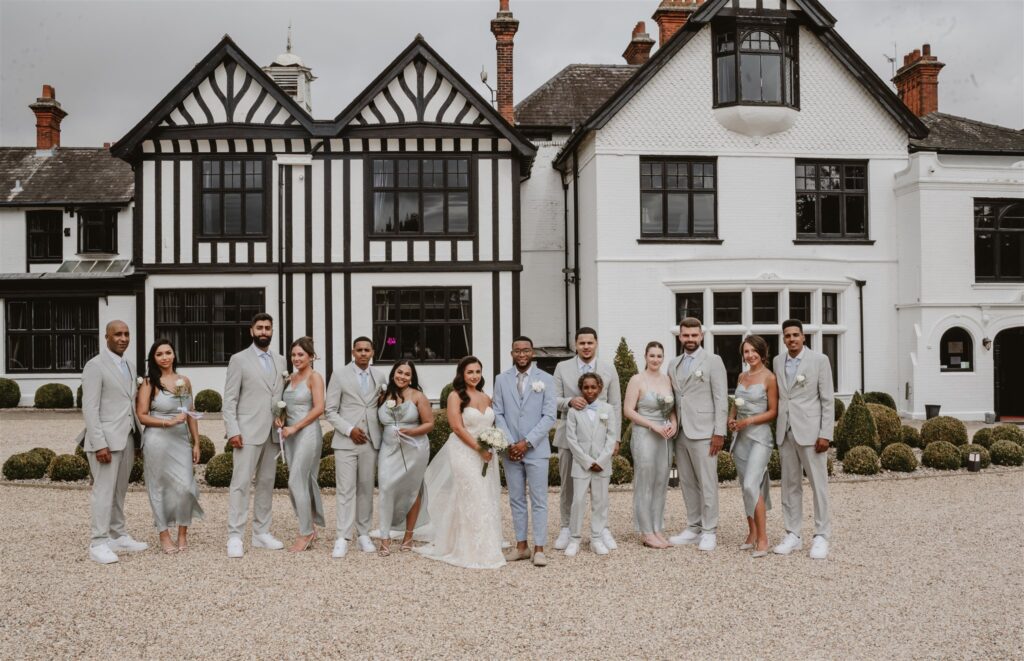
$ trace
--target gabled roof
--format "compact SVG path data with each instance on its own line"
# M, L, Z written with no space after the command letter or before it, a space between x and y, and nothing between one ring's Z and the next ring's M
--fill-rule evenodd
M101 148L56 148L51 155L38 156L35 148L5 147L0 149L0 206L70 206L100 204L125 206L133 199L134 183L132 168L125 162L112 156L108 150Z
M252 60L235 43L229 36L225 35L217 45L134 127L111 148L112 153L123 158L129 157L156 127L204 124L221 125L256 124L276 126L299 125L309 131L313 131L314 120L293 98L286 93Z
M698 8L666 44L662 45L631 79L601 105L574 133L555 159L555 167L559 166L590 131L600 129L706 25L724 9L731 7L731 0L708 0ZM820 41L848 70L912 138L924 138L929 130L902 102L834 29L836 19L816 0L794 0Z
M587 120L594 111L636 73L640 65L584 64L569 64L517 104L515 111L517 123L520 128L536 127L573 129Z
M990 155L1024 155L1024 131L981 122L974 120L938 112L934 112L920 118L929 129L928 137L910 140L910 151L933 151L941 153L983 154Z

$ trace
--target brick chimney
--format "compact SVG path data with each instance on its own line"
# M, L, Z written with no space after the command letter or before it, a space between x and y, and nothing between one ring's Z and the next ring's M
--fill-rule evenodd
M910 111L919 117L938 111L938 73L946 65L940 62L931 53L930 44L924 44L920 50L916 49L905 55L903 64L897 71L893 79L900 98Z
M663 47L685 24L693 12L702 4L704 0L662 0L652 17L659 26L659 47Z
M35 103L28 105L36 117L37 141L37 150L48 151L60 146L60 125L62 120L68 113L61 108L60 103L56 101L54 88L50 85L42 85L42 96L38 98Z
M623 54L623 56L627 63L631 65L641 65L647 62L655 42L646 31L646 23L642 21L637 23L633 30L631 40Z
M520 22L514 18L509 8L509 0L499 0L499 10L495 18L490 23L490 28L496 39L497 63L497 89L498 111L510 124L515 124L513 97L513 40Z

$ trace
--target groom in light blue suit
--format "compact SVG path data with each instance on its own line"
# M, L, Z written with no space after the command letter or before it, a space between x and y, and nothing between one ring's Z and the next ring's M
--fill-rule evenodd
M511 353L514 366L498 375L495 382L492 406L496 417L495 424L506 436L510 445L507 453L502 459L508 488L517 546L505 555L508 561L532 559L534 566L545 566L547 562L544 553L547 534L547 488L550 451L548 433L555 423L557 402L552 377L533 364L533 343L528 337L520 336L513 340ZM535 546L532 555L527 543L528 517L526 498L528 484Z

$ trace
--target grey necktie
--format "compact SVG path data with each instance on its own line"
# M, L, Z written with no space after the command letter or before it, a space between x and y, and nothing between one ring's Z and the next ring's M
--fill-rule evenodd
M367 372L363 371L359 374L360 379L361 389L364 394L368 392L369 388L369 381Z
M272 373L273 368L270 359L269 353L265 352L261 352L260 355L261 361L264 367L264 371L268 374Z
M792 386L799 366L799 360L797 359L787 357L785 368L787 383L788 386Z
M683 363L683 373L684 377L688 376L690 372L692 364L693 358L693 354L684 354Z
M525 393L525 387L526 383L527 373L523 372L519 372L517 376L517 385L518 391L521 398Z
M589 363L584 363L581 370L581 374L587 374L593 372L593 365Z
M127 382L130 386L131 380L131 376L129 368L126 361L123 358L120 362L121 370Z

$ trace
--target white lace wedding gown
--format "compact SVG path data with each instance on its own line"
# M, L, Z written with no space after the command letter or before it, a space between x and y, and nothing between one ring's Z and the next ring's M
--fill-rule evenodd
M442 561L459 567L479 569L497 568L506 564L502 552L500 485L498 458L492 457L486 476L481 475L483 464L479 454L466 445L453 433L426 470L425 481L426 501L432 526L432 539L430 544L414 549L426 557ZM475 437L494 424L494 411L489 407L483 412L468 406L463 412L463 420L468 432Z

